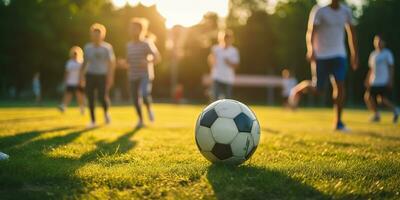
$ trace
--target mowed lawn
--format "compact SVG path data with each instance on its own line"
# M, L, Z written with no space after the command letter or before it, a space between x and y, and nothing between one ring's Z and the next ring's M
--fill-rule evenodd
M0 150L11 156L9 160L0 162L0 199L192 199L368 199L400 199L400 126L391 124L391 114L386 112L383 116L383 122L379 124L368 123L369 112L359 110L346 110L345 119L352 132L347 134L343 134L332 131L332 114L330 109L302 109L294 113L279 108L252 106L261 124L262 134L259 147L251 159L238 167L213 165L201 156L196 147L194 137L195 121L203 106L155 104L156 123L137 131L132 131L136 120L132 107L113 107L111 110L113 121L111 125L89 130L84 129L88 121L88 116L80 116L77 108L72 108L62 115L54 108L0 108ZM102 122L102 113L98 109L98 119Z

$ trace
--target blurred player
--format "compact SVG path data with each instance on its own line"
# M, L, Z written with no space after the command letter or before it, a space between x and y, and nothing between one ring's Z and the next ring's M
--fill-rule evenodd
M139 118L135 128L140 128L144 126L143 114L141 109L142 104L141 99L145 105L150 120L152 123L155 119L154 113L151 106L152 102L151 92L152 88L152 82L154 78L154 64L159 63L161 58L159 52L154 43L154 38L145 38L148 33L148 27L149 23L147 19L141 18L133 18L130 23L129 29L131 40L127 45L127 59L130 71L129 74L129 79L131 84L132 96L137 114Z
M235 71L239 66L240 58L238 49L232 45L233 43L233 32L229 30L225 30L227 31L220 32L218 36L219 44L212 47L211 52L208 58L209 63L211 67L211 77L213 81L212 83L211 102L222 98L232 98L232 90L235 77Z
M349 44L351 65L354 71L358 68L358 50L357 50L355 29L353 24L352 13L351 9L339 2L341 0L331 0L331 4L324 7L315 6L310 13L308 28L306 39L307 43L307 57L311 64L313 79L312 81L304 81L299 84L292 90L289 101L292 108L296 108L302 94L310 90L315 94L320 94L331 76L333 91L332 96L334 104L335 117L334 122L334 129L340 131L346 132L348 130L342 120L342 113L344 101L344 83L346 75L347 65L347 55L345 43L345 31L346 29Z
M374 113L370 120L372 122L380 122L380 114L377 108L378 99L391 110L393 111L393 123L397 123L399 116L399 110L395 106L389 99L394 80L394 60L392 52L389 49L385 48L385 43L381 36L376 35L373 42L375 49L369 56L369 70L367 76L365 80L365 85L367 90L364 96L365 101L369 109L374 112Z
M106 28L102 24L94 23L90 28L91 42L85 45L84 52L84 62L82 66L80 75L81 83L85 83L86 90L86 94L88 98L88 102L89 106L91 121L88 127L90 128L96 126L95 109L95 95L97 91L97 97L102 104L104 112L105 123L108 124L111 122L111 117L109 113L109 98L108 94L113 82L113 73L115 62L115 57L114 52L112 46L108 43L104 41L106 34Z
M80 71L82 66L83 60L83 51L79 46L75 46L70 49L70 58L67 62L65 67L65 71L64 80L65 90L63 98L63 101L59 107L58 107L61 112L65 112L66 107L68 106L74 94L75 94L80 110L80 111L83 116L85 110L84 99L84 89L80 83L79 84L80 78Z
M36 72L33 77L32 82L32 90L35 97L35 102L36 104L40 104L42 100L41 87L40 77L40 73L38 72Z
M288 99L290 95L291 90L295 87L297 83L297 79L291 75L290 71L288 69L284 69L283 71L282 69L282 80L283 78L282 85L282 91L283 103L284 107L288 107L289 106L288 101Z

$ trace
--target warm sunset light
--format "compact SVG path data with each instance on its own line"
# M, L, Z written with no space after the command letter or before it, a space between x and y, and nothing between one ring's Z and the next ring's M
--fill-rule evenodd
M218 199L294 199L400 199L400 25L400 0L24 0L0 0L0 27L5 27L0 44L0 200L15 199L72 199Z
M114 5L118 8L123 6L127 4L132 5L136 5L140 2L142 5L148 6L156 4L158 10L166 19L166 23L167 27L171 27L175 25L191 26L197 24L201 20L203 15L208 12L216 12L219 16L223 17L227 15L228 11L228 0L193 0L189 1L175 0L113 0Z

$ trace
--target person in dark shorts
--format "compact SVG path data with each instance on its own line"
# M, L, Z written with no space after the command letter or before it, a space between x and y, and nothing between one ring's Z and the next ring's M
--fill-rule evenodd
M95 97L96 91L98 100L102 103L104 114L105 123L108 124L111 122L111 117L109 113L109 106L110 102L108 94L113 82L113 72L115 64L115 57L114 52L112 46L108 43L104 41L106 34L106 28L101 24L96 23L91 26L90 30L91 36L91 42L85 45L84 52L84 62L81 71L81 82L85 83L86 89L86 94L88 98L88 102L90 113L91 121L88 126L88 128L96 127L95 108Z
M72 100L73 94L75 94L80 110L81 114L83 115L85 110L84 99L84 89L79 82L80 78L80 71L82 66L83 60L83 50L79 46L75 46L70 49L70 58L67 62L65 67L64 84L66 88L64 94L62 103L60 104L58 108L61 112L65 112L66 108Z
M129 29L131 41L127 43L127 59L129 66L129 78L131 85L131 94L138 117L139 118L135 128L140 128L144 126L144 123L142 109L142 99L147 111L147 113L150 121L153 122L155 119L154 113L151 106L152 104L151 92L152 88L152 82L154 78L154 64L157 64L161 58L159 52L154 43L154 39L145 38L148 33L148 20L144 18L133 18L130 23Z
M378 101L380 101L392 111L393 111L393 123L397 123L399 116L399 110L395 106L389 99L391 95L391 89L393 85L394 79L394 58L392 53L389 49L385 48L385 43L381 36L377 35L374 38L374 46L375 50L370 54L369 59L369 70L365 80L365 85L367 89L365 93L364 98L366 104L369 109L374 112L374 113L370 119L371 122L379 122L381 117L377 107Z
M291 92L289 99L289 103L292 108L296 108L302 94L310 90L315 94L321 94L327 81L331 80L333 91L332 96L334 104L335 117L334 122L334 130L345 132L349 130L342 121L342 114L344 102L344 84L347 68L347 55L345 41L345 34L346 32L349 44L351 66L355 71L358 67L358 54L354 24L351 9L337 0L331 0L330 4L323 7L315 6L310 13L308 28L306 39L307 45L307 59L311 62L311 66L313 77L313 81L304 81L297 85Z

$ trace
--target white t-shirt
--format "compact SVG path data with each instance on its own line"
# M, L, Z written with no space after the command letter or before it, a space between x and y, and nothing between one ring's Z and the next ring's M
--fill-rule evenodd
M375 50L370 54L369 59L369 66L371 70L371 74L369 82L372 86L385 86L389 83L390 77L390 66L394 65L394 60L393 55L390 50L385 48L380 51Z
M66 84L69 86L75 86L79 85L80 72L82 65L83 64L75 60L70 59L70 60L67 61L65 68L66 68L66 72L68 72L68 74L66 78Z
M286 78L288 79L283 79L282 86L282 96L285 97L289 97L290 95L291 89L295 87L297 85L297 81L296 78Z
M239 64L240 60L239 53L236 47L230 46L226 48L223 47L219 45L214 45L216 46L213 46L211 51L215 58L215 63L213 67L212 66L211 76L214 80L219 81L223 83L229 84L233 84L235 76L235 74L234 69L225 62L226 59L235 64Z
M321 7L315 5L310 14L308 25L309 29L316 25L315 36L313 46L317 59L327 59L337 57L345 57L347 56L345 44L345 26L349 24L353 24L353 20L352 13L351 9L344 5L340 4L339 8L335 10L329 6Z

